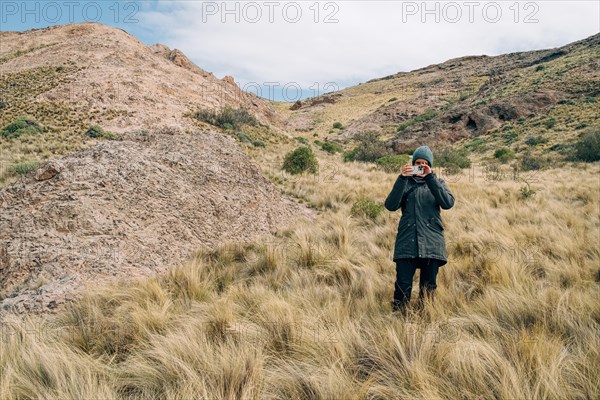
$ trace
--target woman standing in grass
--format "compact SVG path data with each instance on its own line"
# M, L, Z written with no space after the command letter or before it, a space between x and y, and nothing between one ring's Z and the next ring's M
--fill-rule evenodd
M444 227L440 214L440 209L449 209L453 207L455 199L444 180L438 177L432 172L433 156L432 151L426 146L420 146L414 152L412 158L412 165L406 164L403 168L385 202L386 209L393 212L401 208L402 212L395 243L393 260L396 264L396 280L392 307L393 311L405 311L411 297L412 283L416 269L421 269L419 288L419 305L422 306L423 299L427 294L432 301L434 291L437 287L436 280L439 267L447 263L446 247L444 233ZM411 166L423 166L423 173L413 174Z

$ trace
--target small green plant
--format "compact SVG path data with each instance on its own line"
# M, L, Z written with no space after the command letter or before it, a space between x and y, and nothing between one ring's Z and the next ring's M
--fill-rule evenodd
M343 148L340 144L331 142L322 142L321 144L320 142L320 147L325 151L331 154L333 154L344 151L343 150Z
M9 171L14 174L19 175L24 175L34 170L39 166L40 162L36 160L32 160L34 161L27 161L19 163L14 164L10 167Z
M521 187L520 189L519 198L522 200L526 200L534 197L536 193L536 191L530 188L529 184L526 183L526 184Z
M537 72L541 71L545 69L545 66L543 65L538 65L535 69L536 73Z
M286 154L282 168L282 169L291 174L299 174L304 172L317 173L318 162L314 154L310 148L305 146L301 146Z
M6 106L6 104L3 99L0 99L0 109L4 109Z
M295 139L299 142L303 144L308 145L309 143L307 139L303 137L299 136L296 136Z
M500 161L500 162L505 163L510 160L514 157L514 153L509 149L505 147L502 147L497 149L494 153L494 157Z
M487 147L486 143L486 139L482 137L475 137L468 143L463 146L468 150L478 152L484 152Z
M380 215L384 208L383 206L374 202L368 198L364 198L366 199L361 199L354 202L351 208L351 216L362 216L374 220Z
M91 138L99 138L104 136L105 135L105 131L100 126L96 125L91 125L86 132L86 135Z
M117 137L114 133L106 131L101 127L98 125L92 125L86 130L86 135L91 138L101 138L109 140L113 140L117 138Z
M257 139L257 140L252 141L253 146L258 147L266 147L266 144L262 141Z
M504 140L504 143L507 144L511 144L517 140L518 138L518 133L512 129L509 129L505 131L501 136Z
M543 122L544 127L547 129L551 129L555 126L557 121L553 118L549 118L549 119Z
M558 101L558 104L565 105L573 105L576 103L573 100L569 99L562 99Z
M388 102L392 102L397 100L397 97L393 97L389 99Z
M405 130L409 127L416 124L421 123L428 121L432 119L439 114L435 109L430 109L408 121L404 122L397 127L397 132L401 132Z
M253 140L253 138L247 134L243 132L239 131L235 131L234 134L239 141L243 143L251 143Z
M333 128L336 129L344 129L344 128L341 122L334 122L333 124Z
M26 116L17 116L15 120L4 127L0 132L0 137L5 138L17 138L22 135L29 134L38 134L43 132L43 128L35 121Z
M532 136L531 135L526 138L525 143L530 146L535 146L539 144L547 143L548 139L542 135Z

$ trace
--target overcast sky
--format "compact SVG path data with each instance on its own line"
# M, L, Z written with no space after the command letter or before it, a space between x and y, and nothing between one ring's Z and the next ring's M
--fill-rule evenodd
M29 2L25 11L21 1L1 1L1 30L23 30L57 24L95 20L123 28L147 44L159 42L182 51L197 65L221 78L231 74L239 85L267 98L291 101L342 88L401 71L408 71L464 55L490 55L555 47L588 37L600 31L600 1L431 1L427 2L393 1L259 1L253 2L159 1L129 2L77 2L77 6L68 6L67 2ZM261 88L259 94L252 84L257 83ZM289 89L284 94L281 89L287 85Z

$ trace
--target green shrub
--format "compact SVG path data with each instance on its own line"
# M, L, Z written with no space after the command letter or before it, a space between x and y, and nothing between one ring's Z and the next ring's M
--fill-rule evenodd
M17 116L15 120L4 127L0 132L0 137L5 138L17 138L25 134L38 134L43 132L43 129L41 125L26 116Z
M215 126L225 129L238 129L245 125L258 125L258 122L255 117L246 110L241 108L235 109L230 106L226 106L218 111L210 110L206 109L198 111L193 114L194 118L201 120Z
M450 147L446 147L441 150L436 156L434 153L434 165L437 165L441 167L448 167L455 166L459 168L468 168L471 166L471 162L468 157L466 149L454 149Z
M494 157L500 161L500 162L505 163L514 157L514 153L509 149L505 147L501 147L503 148L498 148L494 153Z
M548 141L548 139L541 135L536 135L538 136L528 136L525 141L526 144L530 146L534 146L540 144L549 142Z
M299 142L303 144L308 145L309 143L307 139L303 137L299 136L296 136L295 139Z
M329 153L334 154L338 152L342 152L343 148L340 144L331 142L322 142L324 143L320 143L320 147L325 151Z
M344 152L343 155L343 160L344 162L348 162L355 161L356 154L358 153L359 149L359 147L355 147L355 148Z
M253 142L254 139L252 137L245 133L240 131L235 131L234 134L239 141L243 143L249 143Z
M101 138L111 140L116 139L116 135L110 132L105 131L98 125L92 125L86 130L86 135L91 138Z
M535 70L537 72L541 71L545 69L545 66L541 65L538 65Z
M587 97L582 101L585 103L597 103L597 99L594 97Z
M343 125L341 124L343 123L338 122L334 122L333 124L333 128L336 129L344 129Z
M483 152L487 148L485 139L481 137L474 137L469 143L465 144L465 148L470 151Z
M299 174L307 171L313 173L317 173L318 162L314 154L310 148L305 146L301 146L286 154L282 168L290 174Z
M545 161L541 156L533 155L528 151L524 153L521 159L521 166L522 170L539 170L545 166Z
M543 125L548 129L552 129L556 124L556 120L553 118L551 118L543 122Z
M563 104L572 105L576 103L573 100L569 99L562 99L558 101L558 104L565 105Z
M504 139L504 143L507 144L511 144L517 140L518 138L518 133L515 131L511 129L508 129L500 136Z
M381 157L376 160L376 164L386 172L401 172L403 165L409 163L410 156L402 154L393 154Z
M266 145L263 141L256 139L258 140L255 140L251 143L256 147L266 147Z
M347 161L353 161L374 162L381 157L392 154L392 149L388 147L385 143L379 140L379 133L376 131L365 131L354 136L354 139L360 144L350 153L345 153L344 160ZM353 158L347 160L347 156Z
M351 216L363 216L375 220L385 207L372 201L371 199L366 198L354 202L351 208Z
M581 135L578 141L575 145L575 159L580 161L591 162L600 160L600 127L597 127L588 131Z
M86 132L86 136L93 138L99 138L104 136L105 135L105 131L100 126L96 125L91 125Z
M27 161L19 163L14 164L10 167L9 171L14 174L20 175L24 175L34 170L39 166L40 162L36 160L37 161Z
M0 109L4 109L6 106L6 104L3 99L0 99Z
M389 99L388 102L392 102L397 100L397 97L393 97Z

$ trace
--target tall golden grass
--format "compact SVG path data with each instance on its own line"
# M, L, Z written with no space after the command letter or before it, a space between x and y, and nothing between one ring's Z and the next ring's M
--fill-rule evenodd
M600 309L599 294L600 236L599 163L576 167L570 166L527 174L534 197L520 198L522 183L509 179L490 181L477 169L446 179L457 200L454 208L443 212L449 261L440 271L435 302L427 302L421 311L413 307L406 315L394 315L390 310L395 270L391 258L399 214L385 211L374 220L349 215L352 202L367 196L382 204L397 176L361 164L336 162L334 157L319 153L320 162L334 173L278 179L281 188L320 210L317 223L302 221L279 231L274 237L243 243L228 242L216 249L200 249L183 264L161 276L86 290L83 297L52 316L9 317L3 324L0 365L0 399L217 399L600 399ZM266 174L274 179L272 165L282 157L274 154L258 161Z

